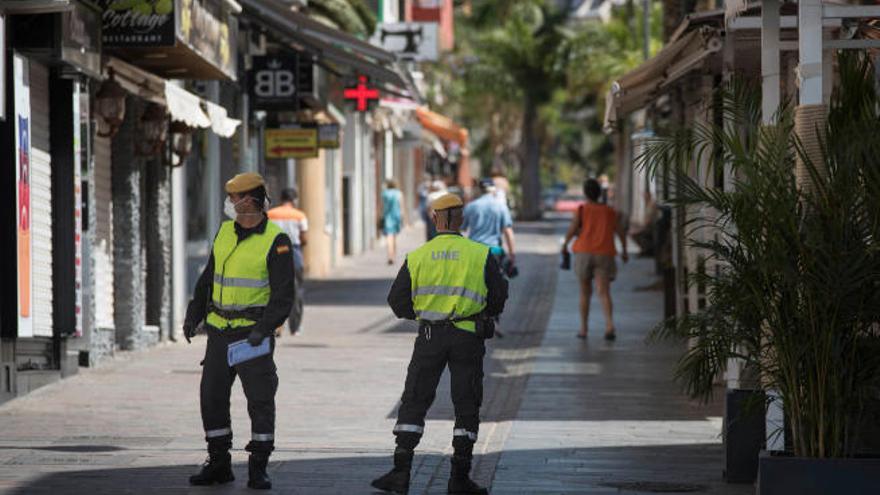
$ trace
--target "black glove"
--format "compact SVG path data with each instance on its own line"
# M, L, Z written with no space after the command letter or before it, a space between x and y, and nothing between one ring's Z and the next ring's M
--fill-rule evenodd
M247 339L249 344L255 347L260 345L266 336L260 330L255 329L250 332Z
M191 338L195 336L197 332L197 327L193 325L188 324L184 324L184 329L183 327L184 334L185 340L186 338L187 343L191 343Z

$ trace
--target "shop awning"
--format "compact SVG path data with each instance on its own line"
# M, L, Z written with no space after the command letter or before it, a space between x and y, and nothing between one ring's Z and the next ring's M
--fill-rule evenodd
M0 13L5 14L42 14L62 12L74 9L73 0L2 0L0 3Z
M221 106L203 99L182 87L114 57L109 57L104 68L104 77L108 78L112 72L114 80L128 92L143 99L166 107L172 121L182 122L192 128L211 128L213 132L222 137L232 137L241 121L229 117L226 109Z
M104 74L106 78L112 73L115 81L119 83L125 90L132 94L141 98L163 106L166 105L165 87L166 83L164 79L112 56L107 58L104 68Z
M463 148L468 147L468 133L467 129L462 128L449 118L430 110L425 107L416 108L416 114L421 125L437 136L444 140L458 143Z
M458 165L457 183L467 191L473 186L473 179L470 169L470 151L468 146L469 138L469 133L466 129L458 125L451 119L438 113L432 111L425 107L421 107L415 110L416 115L423 128L441 139L458 144L461 150L461 156Z
M206 101L207 114L210 121L212 131L221 137L228 138L234 135L241 121L237 119L229 118L228 113L226 109L214 103Z
M203 101L197 96L174 84L169 83L165 85L165 93L168 111L171 116L172 120L181 122L192 128L205 128L212 127L212 121L202 109L201 102Z
M356 73L369 76L377 82L391 85L402 89L407 87L407 83L400 73L396 65L396 57L392 54L346 33L323 24L293 10L287 5L277 0L240 0L246 12L257 19L277 37L290 43L294 48L313 53L322 64L332 72L338 72L334 65L350 68Z
M705 26L684 34L667 45L657 55L634 70L626 74L613 83L606 100L606 111L604 127L607 133L612 131L619 116L628 114L644 106L657 96L660 90L679 79L691 71L701 66L704 60L711 55L720 51L723 46L719 30Z

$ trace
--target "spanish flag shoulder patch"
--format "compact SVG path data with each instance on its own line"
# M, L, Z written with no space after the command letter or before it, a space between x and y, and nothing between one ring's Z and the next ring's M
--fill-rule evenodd
M277 254L282 254L290 252L290 246L285 244L283 245L279 245L276 249Z

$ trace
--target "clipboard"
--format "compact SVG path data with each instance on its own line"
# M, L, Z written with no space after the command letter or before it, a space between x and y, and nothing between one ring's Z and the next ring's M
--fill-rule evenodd
M241 340L228 345L227 359L230 367L271 353L270 337L266 336L258 346L251 346L247 339Z

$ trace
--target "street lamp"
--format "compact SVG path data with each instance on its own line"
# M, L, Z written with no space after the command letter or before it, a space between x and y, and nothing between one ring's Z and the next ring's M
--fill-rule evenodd
M108 79L103 82L97 92L94 99L95 112L106 124L110 129L106 132L97 131L100 137L112 137L117 133L123 122L125 114L125 101L127 93L114 78L114 73L111 68Z
M155 103L149 103L142 115L139 124L139 129L138 150L141 155L148 156L157 154L166 140L167 134L167 128L166 111L164 107Z
M184 123L179 121L172 121L169 131L171 135L171 148L172 154L170 165L174 167L182 165L187 156L191 153L192 147L192 129ZM175 164L175 159L177 160Z

